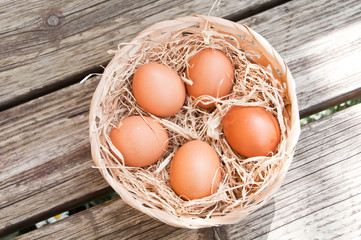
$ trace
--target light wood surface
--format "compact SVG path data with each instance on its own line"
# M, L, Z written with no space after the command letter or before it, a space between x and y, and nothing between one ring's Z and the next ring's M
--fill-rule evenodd
M361 53L361 9L361 1L356 0L348 1L331 1L323 0L319 1L303 0L289 2L247 19L241 21L266 38L287 63L296 81L297 93L299 101L301 116L308 115L345 101L349 97L361 96L361 63L360 59Z
M361 138L361 104L355 106L310 124L303 127L300 140L296 152L295 157L284 183L280 190L268 205L248 218L246 225L225 227L231 239L239 239L246 234L248 239L357 239L361 234L360 224L361 218L361 189L359 185L361 178L359 172L361 168L361 150L360 146Z
M87 117L91 96L97 81L94 79L82 85L78 84L11 109L0 115L0 146L1 166L0 173L1 177L0 196L0 230L4 231L7 228L14 229L33 224L57 212L66 210L102 194L109 192L110 188L97 171L92 167L87 124Z
M0 109L4 107L24 101L74 82L88 73L101 70L100 65L104 65L112 58L106 51L110 49L116 49L119 43L129 41L138 33L148 26L157 22L191 14L208 14L213 2L206 0L194 0L181 1L163 0L159 1L95 0L88 1L78 0L56 1L34 0L25 2L7 0L0 2L0 37L1 41L0 47ZM266 5L271 5L280 1L270 0L254 1L248 0L244 1L231 0L222 1L217 11L213 11L213 15L220 16L228 16L246 14L250 11L254 11Z
M86 1L77 0L61 2L32 1L28 6L18 1L1 1L0 6L0 107L7 106L11 108L0 113L0 236L29 225L112 191L102 178L97 169L92 169L87 123L91 96L98 82L97 78L91 78L83 84L75 83L90 72L101 71L97 66L111 60L106 50L116 48L118 43L129 40L138 32L154 22L195 13L206 14L212 4L203 0L178 2L174 1ZM116 238L116 234L143 237L147 235L180 238L227 238L240 239L244 236L275 239L281 235L294 240L294 233L305 237L319 229L320 239L328 238L328 229L334 228L334 237L338 236L360 236L359 227L355 221L361 222L359 204L357 167L360 159L357 144L360 125L351 126L354 122L353 118L360 119L353 109L320 121L304 127L296 157L282 189L269 204L238 225L192 231L166 226L124 205L121 200L116 200L87 211L24 236L40 236L57 231L57 226L68 226L75 223L72 231L84 234L83 224L93 225L95 232ZM361 1L292 1L282 4L278 1L232 1L222 2L219 12L214 10L213 15L233 17L238 14L247 16L248 12L266 10L239 22L246 24L266 38L287 62L297 84L297 93L302 116L361 95L361 9ZM144 230L138 230L140 225L122 227L113 232L103 225L114 220L128 224L127 217L137 222L146 222ZM52 14L62 16L59 27L50 28L43 23ZM132 233L132 229L137 229L140 234ZM345 171L337 175L335 169ZM10 107L23 101L27 103ZM268 9L273 4L281 5ZM122 208L117 213L114 208ZM108 217L100 217L108 212ZM334 138L330 129L336 133ZM315 137L321 138L315 143ZM340 120L343 115L345 123Z
M179 2L166 0L149 3L145 1L120 1L92 1L82 5L82 0L46 3L37 0L30 8L20 2L7 1L0 3L0 9L7 14L0 14L0 21L5 27L0 30L1 43L0 58L0 109L32 98L75 82L80 78L91 72L102 72L100 65L105 65L112 58L105 52L110 49L115 49L119 43L128 41L145 28L155 22L195 13L200 14L207 14L212 3L203 0ZM255 30L267 39L286 60L296 78L299 95L312 91L303 82L305 74L312 74L312 85L318 89L317 107L309 105L309 101L299 103L308 107L302 113L302 116L346 100L344 96L356 96L361 94L361 85L359 69L361 63L355 61L360 54L360 21L357 12L361 4L359 0L343 1L322 1L314 2L307 0L288 3L241 21ZM248 13L279 2L274 0L262 1L233 1L222 1L218 11L213 11L214 16L231 16L237 14L247 16ZM345 58L342 66L334 59L336 55ZM49 25L48 17L52 15L59 16L59 21L51 17L50 24L59 23L55 26ZM352 78L354 87L350 87L346 82L348 78ZM326 82L329 88L321 88L324 79L331 79ZM296 30L298 34L296 39L290 32ZM338 95L333 89L343 90ZM323 56L325 52L329 53L327 57ZM342 67L342 71L336 71Z
M361 218L361 190L359 186L361 165L361 150L355 143L361 143L361 106L360 104L303 127L300 140L296 152L294 160L282 187L269 202L269 203L237 224L211 229L190 230L171 227L149 217L125 204L120 198L84 211L56 223L20 237L19 239L46 239L50 235L58 239L71 239L75 235L82 239L120 239L124 238L137 239L217 239L215 235L220 235L221 239L333 239L345 237L360 236L361 232L359 225Z

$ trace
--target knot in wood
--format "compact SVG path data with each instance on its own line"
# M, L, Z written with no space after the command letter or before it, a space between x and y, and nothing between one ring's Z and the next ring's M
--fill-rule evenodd
M60 22L60 20L58 16L52 14L48 17L47 21L47 24L50 26L57 26Z

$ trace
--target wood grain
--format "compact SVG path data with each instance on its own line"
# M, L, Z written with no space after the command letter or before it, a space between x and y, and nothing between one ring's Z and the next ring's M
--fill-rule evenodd
M97 206L91 209L91 211L83 211L82 215L71 216L70 221L65 221L60 225L58 224L51 227L48 232L37 232L37 231L30 235L26 235L19 237L25 239L46 239L50 236L57 239L72 239L74 235L79 239L162 239L163 237L168 239L181 235L185 238L193 237L193 239L205 238L212 239L213 232L211 228L198 231L196 230L189 230L177 228L166 225L147 216L130 207L120 199L116 199Z
M93 198L111 191L111 189L103 179L96 169L92 169L87 123L90 99L95 86L98 81L94 78L82 85L78 84L66 89L58 91L54 94L48 95L6 112L0 116L0 149L1 163L0 174L1 178L0 193L0 235L37 222L56 212L61 212Z
M0 156L1 160L0 177L0 236L60 212L92 198L111 191L96 169L91 169L92 163L89 150L87 122L89 105L91 96L97 83L96 79L91 79L83 85L76 84L0 113ZM328 99L347 98L351 96L346 93L358 92L359 84L361 68L356 68L338 80L346 87L341 88L333 77L328 74L322 79L318 69L327 69L336 74L335 70L328 67L344 64L345 55L333 55L333 59L329 57L330 52L320 46L311 48L303 47L311 43L315 46L322 43L332 48L331 43L319 41L324 38L331 40L331 36L337 36L349 33L344 43L350 50L340 47L340 52L353 56L354 53L359 53L358 43L351 39L355 39L354 30L359 25L358 10L359 2L348 1L350 7L344 10L345 17L328 4L316 5L311 1L305 1L301 4L297 1L293 1L245 20L246 24L258 19L254 26L258 32L264 31L267 39L278 49L274 44L279 45L283 56L293 62L293 73L302 79L302 89L298 88L300 107L301 112L306 112L310 109L316 109ZM262 21L271 22L276 26L283 26L278 34ZM306 67L316 60L320 63L311 71ZM303 60L306 48L311 59L309 64ZM333 28L325 25L325 19L332 23ZM323 27L321 31L316 28L317 23ZM281 36L285 36L287 40L283 44ZM344 6L341 2L336 8ZM330 84L337 87L329 89ZM303 29L300 36L299 26ZM296 23L288 25L284 22ZM322 95L318 89L323 89ZM327 32L333 33L328 36ZM298 41L305 36L304 40Z
M116 49L119 43L130 41L135 35L146 27L156 22L196 13L201 14L207 14L211 8L213 1L205 0L191 0L181 1L163 0L157 1L151 0L141 1L113 0L109 1L99 0L86 1L82 0L53 1L37 0L27 1L25 5L22 1L5 0L0 2L0 62L0 109L20 103L71 83L90 72L101 71L100 65L105 65L112 57L105 52L110 49ZM266 5L282 2L278 0L246 1L228 0L230 1L222 1L218 11L214 10L213 14L217 16L236 15L252 12Z
M361 1L356 0L350 1L292 1L239 22L246 24L266 38L287 63L296 81L301 116L305 116L335 105L354 97L361 96L361 30Z
M353 239L361 234L360 224L361 216L361 188L359 184L361 177L359 173L361 169L361 149L354 144L361 142L361 104L360 104L303 127L301 136L291 168L282 187L268 204L237 224L217 228L223 239ZM121 239L125 238L138 239L218 239L212 229L190 230L171 227L131 208L119 199L117 199L84 211L20 237L18 239L45 239L49 236L64 239L71 239L74 235L82 239Z
M144 28L155 22L193 13L206 14L210 8L211 3L204 0L186 1L181 5L175 1L158 1L154 4L144 0L129 4L116 1L88 1L84 5L81 0L49 3L37 0L29 6L11 1L0 2L0 11L7 14L0 14L0 24L5 26L3 31L0 30L1 45L0 54L0 109L17 104L74 82L78 78L88 73L101 71L100 65L104 65L111 59L106 50L116 48L118 43L128 41ZM301 1L285 4L261 14L241 21L253 28L266 38L287 61L296 79L299 93L309 96L316 88L318 99L309 98L300 104L305 106L300 115L310 114L361 94L360 64L357 60L361 50L359 9L361 3L356 0L351 1L324 1L312 3L308 1ZM247 13L283 1L222 1L218 12L213 12L215 16L235 15L247 17ZM48 18L54 15L59 17L59 25L53 26L48 24ZM304 75L311 75L312 85L305 85ZM335 61L335 56L343 56L343 62ZM352 84L347 84L346 78L353 78ZM298 33L295 39L292 30ZM327 52L327 56L322 55Z
M361 151L360 147L361 135L361 104L303 127L301 136L294 160L288 173L284 184L274 197L272 202L260 210L251 215L239 224L224 227L230 239L356 239L351 236L360 236L361 232L360 226L361 214L361 189L359 183L361 179L360 171L361 167ZM243 238L246 234L247 238Z

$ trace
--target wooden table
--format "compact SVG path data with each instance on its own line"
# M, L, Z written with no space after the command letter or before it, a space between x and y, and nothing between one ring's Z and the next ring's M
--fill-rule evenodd
M94 77L81 84L80 80L90 73L100 73L111 57L106 51L110 49L116 49L119 43L129 41L140 31L150 25L159 21L192 14L207 14L212 4L210 0L178 1L167 0L153 1L99 0L47 1L43 0L21 1L1 0L0 5L0 222L0 236L6 236L38 222L83 204L113 191L102 178L98 170L92 168L87 122L90 99L100 78ZM290 170L282 187L266 205L237 224L200 230L190 230L171 227L131 208L118 198L79 212L56 222L18 236L18 239L263 239L361 239L361 103L302 127L302 132ZM252 1L227 0L221 2L218 11L213 11L213 15L220 16L248 25L267 39L286 61L296 80L300 114L304 117L361 95L361 0L340 1L312 0L288 1L274 0Z

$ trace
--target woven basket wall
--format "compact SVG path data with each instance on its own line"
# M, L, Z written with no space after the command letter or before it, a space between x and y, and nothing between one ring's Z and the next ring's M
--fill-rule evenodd
M89 120L89 124L91 148L93 160L105 179L110 184L126 203L146 214L170 225L187 228L199 228L219 225L236 223L246 216L260 207L275 193L280 186L291 163L295 148L300 132L299 116L295 88L295 82L285 62L267 41L261 36L248 27L222 18L194 15L157 23L138 34L133 40L118 51L106 68L92 99ZM101 143L103 142L101 134L98 130L99 118L102 113L101 104L103 98L108 94L110 82L115 80L112 77L115 70L119 71L119 66L126 62L135 52L141 48L141 43L150 39L155 39L165 41L172 34L182 32L201 32L205 30L209 30L222 32L234 36L228 42L234 45L238 45L246 52L251 55L254 62L267 68L270 66L274 77L281 81L287 92L287 97L290 103L286 105L285 110L287 113L286 117L290 127L288 135L286 148L287 156L275 181L258 198L254 205L244 209L240 208L228 213L222 215L205 218L201 218L196 216L177 216L169 213L158 208L151 208L147 206L133 194L126 189L124 189L117 179L112 176L111 171L107 170L101 152ZM125 63L121 70L126 70L127 67Z

